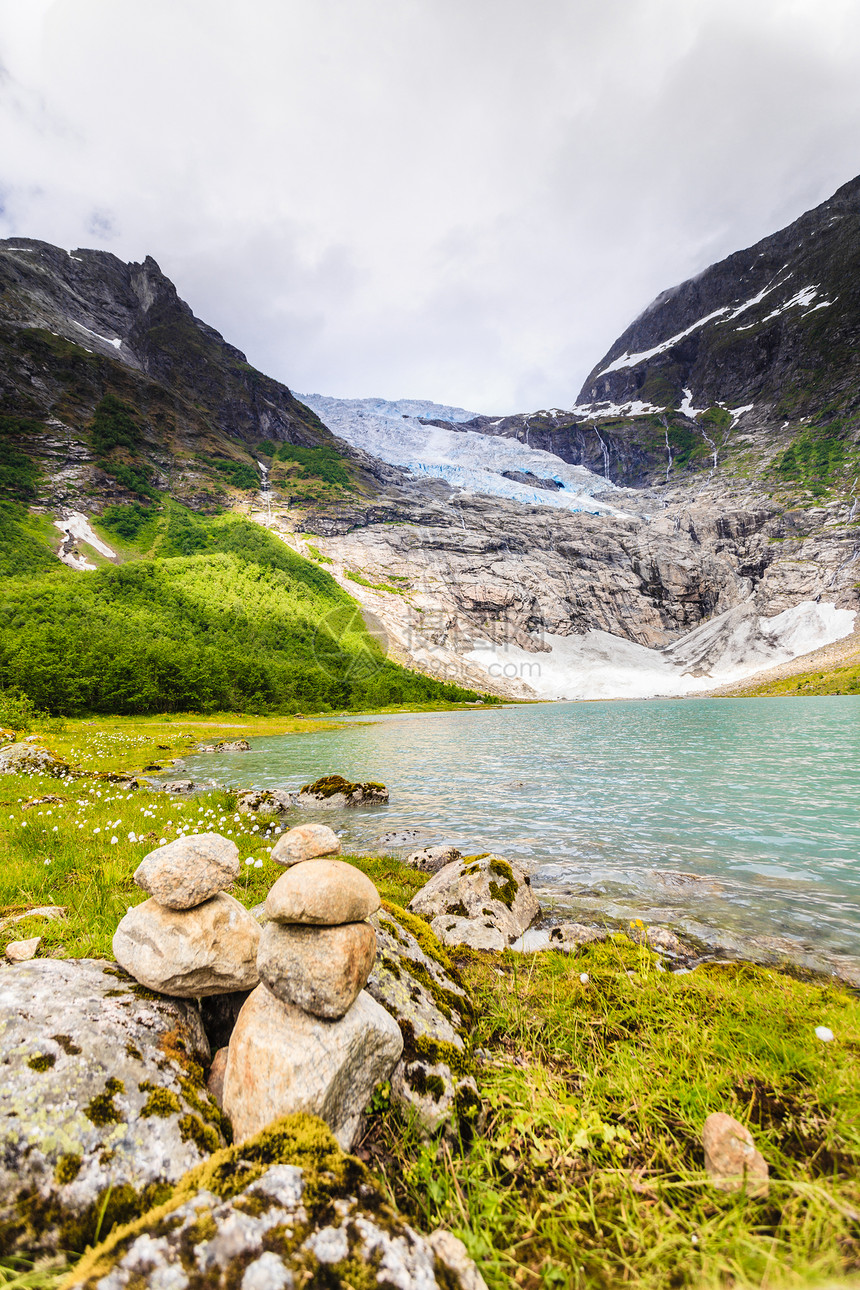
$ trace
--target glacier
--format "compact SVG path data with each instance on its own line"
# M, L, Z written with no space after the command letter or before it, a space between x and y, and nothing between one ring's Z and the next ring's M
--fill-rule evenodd
M478 415L465 409L419 400L343 399L317 394L296 394L335 434L387 463L406 470L415 477L434 477L465 493L496 496L522 503L597 514L622 515L609 499L618 491L610 481L584 467L570 465L550 452L529 447L515 439L423 424L421 418L463 424ZM559 487L549 490L506 478L504 471L530 473L542 480L552 480Z

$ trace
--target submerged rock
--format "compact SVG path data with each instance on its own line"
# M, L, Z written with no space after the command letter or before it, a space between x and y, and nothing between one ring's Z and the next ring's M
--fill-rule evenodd
M468 1035L474 1016L472 1001L449 960L423 920L393 906L387 906L371 919L377 934L378 953L366 989L397 1021L404 1039L403 1054L391 1077L391 1095L407 1113L415 1114L424 1129L432 1132L444 1125L467 1134L479 1102Z
M233 841L216 833L206 833L181 837L147 854L134 874L134 882L167 909L181 910L194 908L231 885L239 877L240 867L239 849Z
M137 980L152 990L183 997L197 997L252 989L259 981L256 962L260 933L259 924L237 900L222 892L192 910L171 910L150 899L129 910L117 927L112 944L117 962Z
M0 1256L61 1251L82 1252L101 1226L102 1235L161 1200L181 1175L223 1144L220 1114L203 1087L202 1068L210 1054L195 1005L183 1001L150 997L114 965L99 960L43 960L29 962L0 972L0 1043L3 1075L0 1084Z
M303 785L296 798L296 805L301 807L318 808L339 808L366 805L386 804L389 799L388 789L382 784L374 782L354 783L336 774L320 778L312 784Z
M272 859L282 866L287 867L304 861L323 856L340 854L342 849L340 839L336 833L326 825L311 823L297 826L289 830L279 838L272 852Z
M403 1041L395 1020L367 994L362 992L347 1013L335 1022L323 1020L275 997L263 984L250 995L239 1016L230 1042L223 1085L223 1105L232 1122L236 1142L251 1136L284 1115L303 1112L319 1115L329 1126L342 1147L351 1148L362 1116L377 1083L387 1079L402 1053Z
M408 908L428 919L434 920L443 915L448 916L437 935L451 943L453 934L465 934L468 930L460 923L451 920L480 920L484 931L497 930L503 939L503 945L474 946L478 948L501 948L517 939L531 924L540 912L540 906L529 885L529 880L523 871L502 858L492 854L467 856L440 869L412 899ZM458 942L473 944L476 936L485 938L478 928L472 930L471 940Z
M769 1193L769 1168L764 1158L756 1148L750 1130L734 1118L723 1112L717 1112L708 1116L703 1126L702 1139L705 1152L705 1169L718 1189L729 1192L745 1189L750 1196L766 1197Z
M352 1005L367 981L375 957L376 935L373 927L364 921L333 927L306 926L268 922L261 933L257 962L260 979L279 999L304 1009L315 1016L331 1019L341 1018Z
M323 1122L309 1115L291 1115L250 1140L225 1150L181 1181L166 1206L91 1252L74 1271L69 1283L90 1290L137 1290L146 1286L169 1290L188 1290L192 1286L235 1287L239 1290L292 1290L301 1287L384 1287L399 1290L486 1290L483 1280L460 1242L449 1233L436 1232L429 1238L419 1235L385 1201L364 1166L356 1158L344 1155Z
M374 883L355 866L336 859L320 858L305 861L292 867L277 880L269 892L265 905L267 918L275 922L331 926L362 921L380 908L380 898Z

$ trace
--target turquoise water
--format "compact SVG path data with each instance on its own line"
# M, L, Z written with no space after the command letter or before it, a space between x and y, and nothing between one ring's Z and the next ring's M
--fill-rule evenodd
M449 841L467 852L494 850L527 867L541 901L573 914L665 921L693 930L717 927L736 933L786 937L809 950L860 957L860 697L836 698L651 701L573 703L361 719L337 731L255 740L251 753L194 756L183 773L237 786L298 786L327 772L383 781L390 788L390 806L338 812L331 822L343 834L344 850L377 850L380 834L405 827L418 831L416 843Z

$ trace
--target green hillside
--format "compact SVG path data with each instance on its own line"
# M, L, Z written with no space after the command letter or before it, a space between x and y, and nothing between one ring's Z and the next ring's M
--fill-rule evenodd
M81 573L59 565L49 545L50 522L11 502L0 507L0 572L4 577L4 612L0 621L0 688L24 694L40 709L57 714L243 709L250 712L353 709L393 704L473 700L479 695L411 672L389 660L367 628L355 603L322 568L305 560L254 523L232 514L207 519L166 498L160 510L137 505L107 507L99 528L123 556L123 563Z

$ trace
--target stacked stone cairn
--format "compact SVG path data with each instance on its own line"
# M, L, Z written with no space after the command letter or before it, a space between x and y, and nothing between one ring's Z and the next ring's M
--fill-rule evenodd
M140 983L163 994L194 998L227 995L244 999L228 1044L215 1055L208 1085L232 1120L235 1141L249 1138L283 1115L304 1111L324 1118L343 1147L351 1148L376 1084L388 1078L401 1056L403 1041L397 1021L365 991L376 956L376 931L368 920L381 907L375 885L358 869L334 857L341 850L338 836L325 825L305 824L286 832L273 849L272 858L286 869L255 916L224 890L240 876L239 851L232 841L214 833L180 838L146 855L133 878L150 898L129 910L116 929L112 945L117 962Z
M376 932L368 920L381 906L376 886L357 868L333 857L341 849L335 834L324 825L304 825L282 836L271 857L287 869L270 891L264 906L264 925L256 958L261 984L251 993L240 1012L227 1049L223 1088L223 1107L231 1119L236 1141L252 1136L278 1117L301 1110L324 1118L345 1150L352 1146L375 1085L389 1077L402 1053L403 1039L396 1020L364 990L376 958Z

